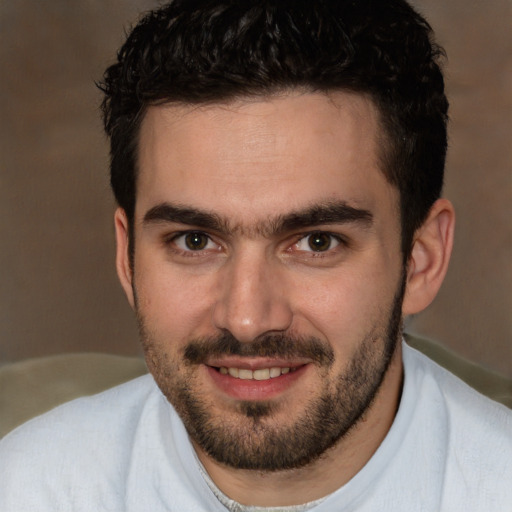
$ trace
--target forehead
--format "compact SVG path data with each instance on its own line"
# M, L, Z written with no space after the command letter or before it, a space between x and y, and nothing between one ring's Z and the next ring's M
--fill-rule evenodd
M328 95L319 93L294 93L266 98L243 99L227 104L201 105L164 105L149 108L142 123L139 141L139 152L136 214L140 215L158 203L171 202L208 210L230 217L250 212L252 217L285 214L290 210L321 202L341 200L359 207L377 207L384 197L397 192L388 183L379 168L378 148L379 132L378 114L372 102L365 96L340 92Z

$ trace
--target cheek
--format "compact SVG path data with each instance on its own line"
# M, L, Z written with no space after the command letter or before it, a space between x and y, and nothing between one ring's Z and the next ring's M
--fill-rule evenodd
M356 343L384 319L387 310L394 292L394 285L377 272L358 273L357 271L344 271L332 272L322 277L317 276L313 279L302 280L302 286L295 286L296 304L295 308L299 322L301 318L320 332L334 345L341 343L349 345Z
M214 287L210 280L188 275L182 272L172 271L164 266L147 265L135 271L135 285L137 297L137 312L146 325L150 327L155 336L171 336L175 340L179 341L206 335L211 327L211 299Z

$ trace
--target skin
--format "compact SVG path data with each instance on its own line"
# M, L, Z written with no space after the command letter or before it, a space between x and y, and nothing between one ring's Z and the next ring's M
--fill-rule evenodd
M309 405L326 389L332 391L364 344L370 347L369 364L378 365L383 357L391 308L402 278L398 190L387 182L379 167L377 136L380 130L376 109L367 97L337 91L329 95L289 93L278 97L239 100L228 105L189 106L177 105L149 107L142 124L139 145L139 174L135 218L135 255L132 268L128 254L128 224L123 210L116 211L117 265L122 285L140 320L148 367L172 403L176 400L174 386L181 376L193 395L204 401L213 420L238 433L254 428L255 422L241 411L240 402L267 403L273 412L259 419L268 429L287 429L306 413ZM218 462L195 443L196 453L218 487L231 498L245 504L272 506L300 504L325 496L347 482L363 467L386 436L398 407L402 376L401 352L399 343L372 403L347 434L319 457L300 467L278 471L241 470ZM438 200L425 223L416 234L408 267L402 315L419 312L434 298L445 274L452 245L454 214L449 201ZM192 340L214 338L226 332L247 346L266 335L313 337L333 353L332 365L317 364L307 357L215 356L203 364L186 364L183 351ZM210 367L231 366L255 369L273 366L301 366L301 371L276 389L238 382L222 387ZM310 211L313 206L341 204L368 214L371 221L349 220L315 223L300 227L280 222L292 213ZM180 217L180 223L162 212L162 205L214 214L218 224L206 228L201 217ZM207 234L207 245L200 250L190 250L182 233L192 230ZM333 235L329 249L314 252L308 242L313 231Z

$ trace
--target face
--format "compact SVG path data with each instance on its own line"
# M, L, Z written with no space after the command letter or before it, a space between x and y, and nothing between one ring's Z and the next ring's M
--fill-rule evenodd
M135 252L132 273L127 273L125 288L136 310L148 366L161 389L179 413L198 450L217 461L238 468L274 470L298 467L311 462L345 435L364 415L380 388L400 332L403 279L397 190L387 182L379 168L377 141L378 125L376 109L366 97L344 93L326 94L291 94L279 97L246 100L227 105L150 107L140 132L139 174L135 220ZM126 221L118 223L118 240L126 237ZM126 253L126 243L119 248Z

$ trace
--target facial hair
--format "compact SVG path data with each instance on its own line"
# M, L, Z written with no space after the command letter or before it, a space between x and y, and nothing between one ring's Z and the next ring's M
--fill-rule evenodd
M189 435L196 444L217 462L234 468L264 471L279 471L303 467L314 461L346 435L362 418L377 394L391 362L402 331L402 303L405 290L405 278L404 274L387 317L387 324L372 329L361 341L356 352L334 381L327 376L335 361L334 351L327 343L313 337L307 338L285 334L262 336L250 343L241 343L228 332L216 337L190 341L185 347L180 360L172 360L163 352L158 341L150 333L142 318L138 316L140 332L148 366L159 387L180 416ZM212 356L235 355L245 357L308 358L317 366L323 387L304 404L303 411L291 424L284 425L273 419L286 404L275 401L238 401L234 417L215 412L215 405L202 393L197 384L197 368Z

